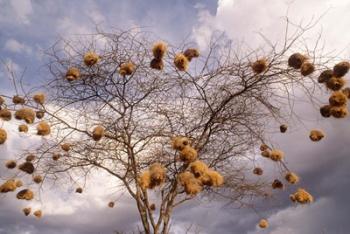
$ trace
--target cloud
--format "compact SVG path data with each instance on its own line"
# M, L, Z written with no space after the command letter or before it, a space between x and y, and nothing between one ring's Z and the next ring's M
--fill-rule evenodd
M20 22L24 24L29 24L30 22L30 17L33 12L32 3L31 5L31 0L12 0L10 2L14 12Z
M30 54L32 51L31 47L28 46L23 43L18 42L16 39L10 38L12 39L9 39L5 42L4 49L11 52L18 53L24 52L25 53Z

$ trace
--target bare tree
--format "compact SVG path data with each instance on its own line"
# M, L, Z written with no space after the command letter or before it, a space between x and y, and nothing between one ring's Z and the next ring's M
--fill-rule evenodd
M283 41L274 44L262 35L267 47L252 50L243 45L235 45L223 35L213 37L206 52L197 57L197 50L186 50L193 44L187 43L177 46L162 44L155 45L151 35L138 29L108 33L99 30L93 35L85 35L59 41L48 50L48 82L37 88L46 93L46 103L31 99L33 91L18 91L20 96L24 96L25 102L2 104L3 109L17 111L23 107L30 108L45 114L44 120L50 126L50 134L41 146L22 154L22 158L30 152L35 153L37 158L33 161L36 173L41 173L44 182L55 180L62 174L85 176L95 169L102 170L119 179L122 184L120 190L127 191L136 203L145 233L169 233L171 215L176 207L200 195L213 198L220 196L243 206L255 197L266 196L266 183L249 179L257 148L262 143L263 152L280 166L282 176L289 172L281 153L266 138L266 130L271 126L271 122L283 122L293 114L294 91L302 91L314 105L320 105L313 94L320 88L315 75L335 59L324 53L317 39L312 49L306 46L303 36L314 24L292 26L288 21ZM310 64L309 71L293 68L289 56L300 50L303 56L302 62ZM153 194L158 194L157 210L152 201ZM270 157L273 150L277 155ZM38 126L44 121L37 120Z

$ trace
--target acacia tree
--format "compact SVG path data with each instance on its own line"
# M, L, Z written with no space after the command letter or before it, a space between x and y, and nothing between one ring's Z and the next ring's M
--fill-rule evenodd
M266 130L271 127L271 122L280 123L293 113L294 90L301 90L310 101L318 105L313 93L320 87L319 83L327 82L327 87L338 91L343 76L348 70L347 64L340 66L344 70L340 77L335 68L327 77L325 73L317 79L320 70L326 69L335 59L324 55L318 48L318 40L311 50L301 38L314 24L295 27L292 32L288 23L283 42L273 44L266 39L266 47L252 50L242 46L237 46L223 36L212 38L207 51L201 54L188 43L177 46L170 45L164 42L155 43L148 34L139 30L131 30L108 33L97 30L96 34L68 40L61 40L48 50L48 82L38 87L45 95L22 89L14 97L3 96L0 116L3 121L10 120L13 113L18 120L34 126L35 133L44 137L40 147L29 149L14 160L5 163L12 170L20 160L26 161L18 166L19 170L33 175L34 183L50 183L62 174L77 175L86 175L95 170L102 170L119 179L122 185L120 189L127 192L135 201L145 233L169 233L171 216L175 208L194 197L219 196L243 204L258 196L266 196L268 189L271 185L251 178L257 147L261 144L262 155L280 167L281 174L275 177L284 177L291 184L298 183L298 176L290 171L284 162L283 152L275 148L267 139ZM323 116L346 117L345 102L320 108ZM312 202L312 195L300 188L290 199L302 203ZM1 187L1 192L15 191L16 187L14 178L9 178ZM34 195L30 189L24 189L17 194L17 198L31 200ZM322 132L314 131L309 137L316 141L322 139ZM283 188L283 182L277 179L272 184L273 189ZM21 123L19 131L28 133L28 125ZM267 220L262 220L259 225L263 228L268 226ZM262 175L262 169L257 167L252 173ZM287 125L281 125L281 132L287 131ZM1 134L6 135L4 124ZM77 188L77 192L83 192L82 188Z

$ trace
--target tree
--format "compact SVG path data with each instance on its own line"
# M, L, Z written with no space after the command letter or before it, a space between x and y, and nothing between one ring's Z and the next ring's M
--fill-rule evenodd
M150 35L137 29L107 33L99 30L93 35L88 35L68 40L61 39L47 51L49 61L47 65L50 76L47 83L35 88L43 93L23 90L12 97L4 95L0 116L5 122L13 112L16 118L27 123L18 129L25 133L28 125L35 124L38 135L42 135L44 139L41 146L18 155L17 161L7 162L6 166L12 169L16 167L16 163L30 153L36 156L19 165L19 169L33 175L36 183L49 183L58 178L60 174L85 176L95 169L102 170L119 179L123 188L135 200L145 233L169 233L171 215L176 207L187 201L199 196L220 196L243 205L251 198L267 195L266 190L267 184L250 178L251 168L255 160L256 150L260 145L262 155L281 166L281 175L291 184L298 183L298 176L290 171L284 162L283 153L266 140L266 130L271 127L271 122L285 122L287 116L293 116L294 91L302 91L311 102L316 102L314 91L321 88L315 74L326 68L336 60L323 55L318 43L311 49L304 44L302 37L315 24L311 23L304 27L296 25L292 32L288 21L283 42L274 44L265 38L266 47L252 50L242 45L236 46L223 35L213 37L206 52L202 54L189 43L176 46L150 39ZM302 188L290 197L300 203L312 202L312 196ZM333 70L326 84L331 89L342 78L336 78ZM271 185L275 190L284 186L277 178ZM6 183L12 183L10 178L1 188L1 192L15 190L16 186L6 190ZM345 105L336 104L328 112L336 117L334 108ZM259 175L263 172L261 168L254 168L253 174ZM267 220L262 220L259 225L263 228L268 226ZM287 125L281 125L281 132L287 131ZM83 188L77 188L77 192L83 192ZM158 200L153 202L155 193Z

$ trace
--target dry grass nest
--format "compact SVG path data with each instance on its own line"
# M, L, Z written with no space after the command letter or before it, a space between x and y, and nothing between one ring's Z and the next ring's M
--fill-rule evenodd
M22 210L25 216L28 216L31 212L31 208L29 207L25 207L27 208L23 208L23 210Z
M74 67L70 67L67 71L65 77L68 81L74 81L79 79L80 77L80 70L78 68Z
M300 69L303 63L307 60L306 56L303 55L299 53L295 53L291 55L288 60L288 64L289 66L294 68L296 69Z
M33 97L34 102L36 102L38 104L42 105L44 104L46 99L45 94L40 92L41 93L36 93Z
M262 58L263 59L260 59L251 64L251 67L254 72L258 74L262 73L263 72L267 69L268 65L268 63L266 59Z
M264 144L261 144L259 149L261 150L259 151L264 151L269 149L268 145Z
M29 108L21 108L15 112L15 118L19 120L23 120L28 124L33 124L36 116L35 111Z
M122 63L120 66L119 70L119 74L122 76L128 76L132 74L135 70L135 65L131 62L125 62L127 63Z
M350 99L350 87L347 87L342 90L342 91L344 95L346 95L347 98Z
M5 164L6 168L10 169L14 169L17 165L16 161L14 160L7 160Z
M16 187L18 188L23 186L23 182L20 180L16 180Z
M342 61L344 62L341 62L337 64L333 67L333 74L334 76L340 78L338 77L342 77L345 76L348 72L350 68L350 63L346 61Z
M70 151L71 147L71 144L67 143L63 143L62 145L61 143L61 148L62 150L67 152Z
M148 170L147 170L142 173L141 174L138 179L138 183L141 188L145 190L146 189L152 189L156 187L157 186L159 186L165 182L166 178L166 170L164 166L163 166L159 163L155 163L151 165Z
M85 65L90 67L91 66L95 65L99 60L100 59L99 55L98 55L94 52L90 51L86 53L85 52L84 59L84 63Z
M329 99L329 104L332 106L342 106L346 105L347 101L347 96L341 91L337 91L333 92Z
M280 124L280 131L281 133L285 133L287 131L288 127L286 124L282 124L281 126Z
M4 144L6 142L7 138L7 133L5 129L1 128L0 129L0 144Z
M45 111L39 110L40 111L36 111L36 118L41 119L44 117L45 113Z
M315 70L315 66L312 63L308 62L304 62L301 67L301 73L303 76L307 76L312 74Z
M284 185L283 184L280 180L276 179L275 179L272 184L272 188L275 189L283 189Z
M285 176L285 178L289 183L294 184L298 183L299 181L299 176L296 174L292 172L288 172Z
M326 83L327 88L331 90L336 91L340 90L345 84L347 82L342 78L337 78L333 76L333 77L329 79Z
M321 107L320 108L320 114L325 118L329 118L331 115L331 108L333 108L329 105L325 105Z
M163 58L167 51L167 44L165 42L161 41L157 42L153 45L152 51L154 58L159 60L163 59Z
M1 109L0 112L0 118L5 121L9 121L13 118L12 117L11 111L10 111L7 109Z
M42 176L40 175L37 175L33 176L33 181L38 184L40 184L43 180Z
M25 162L21 164L18 167L18 169L29 174L32 174L33 173L35 169L33 164L30 162Z
M182 53L179 53L175 55L174 62L175 67L180 71L187 71L189 67L189 61L186 56Z
M103 138L105 134L105 130L104 127L100 126L96 126L93 130L92 136L93 140L98 141L102 139L102 136Z
M331 115L335 118L344 118L348 115L348 111L347 106L343 105L345 106L335 106L331 107L330 111Z
M154 211L156 210L156 206L153 202L150 206L150 208L153 212Z
M259 167L257 167L253 169L253 174L258 175L259 175L259 176L263 174L263 169Z
M268 228L269 224L267 220L266 219L262 219L260 220L258 226L259 224L259 227L263 229Z
M59 160L61 156L62 155L58 153L54 153L52 156L52 159L55 161Z
M151 68L157 70L163 70L164 66L164 63L162 59L159 59L155 58L151 60L150 65Z
M184 190L187 195L191 195L193 196L201 192L203 188L200 180L195 178L195 177L191 172L185 171L187 172L180 173L178 176L178 180L180 183L184 188Z
M271 160L276 161L280 161L282 160L284 156L284 152L280 150L276 149L272 149L274 150L271 150L269 157Z
M45 121L41 121L37 126L37 135L42 136L46 136L50 134L51 130L50 125Z
M302 188L298 188L298 189L295 193L290 195L290 199L294 202L299 202L297 203L303 204L310 203L314 201L313 196L304 189Z
M83 191L84 190L80 187L79 187L77 188L76 188L75 192L78 193L80 193L80 195Z
M14 97L13 95L12 102L15 104L25 104L25 99L23 97L16 95Z
M315 130L311 130L309 136L310 140L316 142L317 142L324 138L325 136L324 132L322 130L318 130L314 129Z
M180 160L186 163L188 163L192 162L196 160L198 155L196 150L190 146L188 145L184 147L180 152Z
M42 217L42 211L40 210L36 210L33 214L35 217L40 218Z
M31 154L27 156L25 160L28 162L31 162L35 160L36 158L37 157L33 154Z
M18 131L21 132L27 133L29 129L27 125L26 124L22 124L18 126Z
M111 202L108 203L108 207L113 208L115 204L115 203L111 201Z
M176 136L178 137L173 137L171 140L171 144L173 149L177 150L181 150L180 151L186 147L186 146L190 145L190 140L186 137Z
M198 178L202 176L207 173L208 169L207 163L206 165L203 161L197 160L193 162L190 165L190 169L193 174L196 178Z
M16 196L18 198L16 199L23 200L32 200L34 197L34 193L29 189L24 189L20 191L19 191Z
M184 54L184 55L188 60L190 63L193 58L198 58L200 55L200 53L198 49L194 48L189 48L185 50L183 54Z
M333 76L333 71L329 69L328 69L324 71L319 75L318 80L319 83L324 83L331 79Z
M270 158L271 152L271 150L267 149L263 151L262 150L261 155L266 158Z
M17 189L16 182L14 179L9 179L0 186L0 193L4 193L11 192L15 191Z

